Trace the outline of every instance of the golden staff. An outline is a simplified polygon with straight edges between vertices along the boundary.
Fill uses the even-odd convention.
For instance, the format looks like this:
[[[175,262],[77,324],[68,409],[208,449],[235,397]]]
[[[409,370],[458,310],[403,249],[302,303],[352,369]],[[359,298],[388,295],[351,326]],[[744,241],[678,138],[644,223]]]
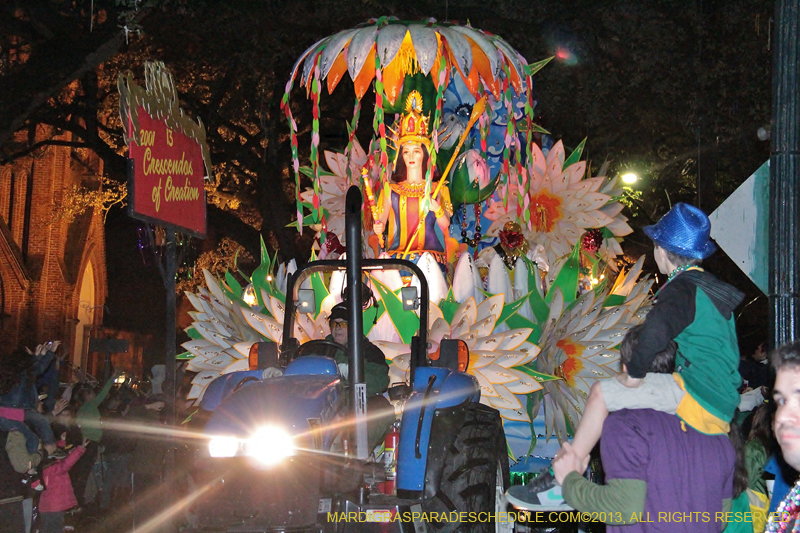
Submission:
[[[369,203],[373,221],[373,224],[379,220],[379,216],[378,209],[368,175],[369,171],[369,165],[365,165],[361,170],[362,179],[364,184],[364,189]],[[384,241],[383,234],[378,235],[379,244],[382,251],[384,247]]]
[[[473,107],[471,115],[465,128],[460,137],[455,150],[452,155],[432,196],[435,201],[446,181],[446,178],[458,154],[470,131],[481,115],[485,111],[486,103],[486,96],[483,97],[477,101]],[[424,221],[427,214],[427,210],[421,214],[419,225],[415,230],[403,254],[402,259],[406,258],[410,251],[411,246],[418,234],[420,229],[424,224]]]

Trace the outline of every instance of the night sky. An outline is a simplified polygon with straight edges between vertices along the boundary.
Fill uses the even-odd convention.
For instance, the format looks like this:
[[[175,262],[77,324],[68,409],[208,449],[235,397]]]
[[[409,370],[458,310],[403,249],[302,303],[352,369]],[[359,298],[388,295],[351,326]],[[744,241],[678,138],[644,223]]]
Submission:
[[[500,35],[532,62],[554,54],[557,59],[535,77],[541,124],[571,147],[587,136],[585,158],[598,165],[608,157],[615,172],[639,165],[647,179],[641,184],[642,202],[631,214],[634,228],[654,222],[668,209],[668,201],[698,203],[709,213],[769,156],[769,143],[756,140],[756,128],[768,123],[770,92],[768,34],[773,2],[764,0],[685,2],[624,0],[617,2],[582,2],[547,3],[513,2],[388,3],[367,17],[390,13],[409,19],[433,15],[444,20],[444,4],[450,17]],[[367,7],[347,2],[303,3],[282,9],[277,15],[284,23],[273,25],[223,16],[213,26],[214,42],[203,45],[189,33],[196,27],[206,31],[202,17],[150,20],[148,38],[163,42],[149,50],[171,65],[178,80],[192,76],[194,65],[186,50],[203,50],[205,61],[248,61],[241,56],[263,54],[271,34],[278,31],[287,48],[279,50],[283,63],[290,65],[303,49],[318,39],[364,20]],[[153,334],[159,347],[164,343],[164,290],[158,268],[145,266],[137,246],[136,223],[117,207],[109,215],[106,227],[109,285],[105,325]],[[721,251],[706,263],[710,271],[746,292],[748,306],[739,309],[739,333],[745,341],[767,336],[767,300]],[[352,106],[342,111],[323,109],[322,134],[342,148],[337,130],[351,113]],[[651,242],[638,229],[622,245],[634,258],[651,251]],[[224,146],[216,148],[216,165],[228,155]],[[292,97],[308,110],[310,106],[297,89]],[[288,77],[288,67],[279,67],[281,87]],[[170,48],[173,33],[186,47]],[[698,157],[705,181],[694,176]],[[288,158],[288,143],[281,144],[281,158]],[[301,138],[301,153],[308,150],[308,138]],[[650,252],[646,268],[656,271]],[[265,33],[249,35],[249,31],[261,26]],[[267,104],[277,109],[278,101],[272,98]],[[207,123],[215,117],[199,113]]]

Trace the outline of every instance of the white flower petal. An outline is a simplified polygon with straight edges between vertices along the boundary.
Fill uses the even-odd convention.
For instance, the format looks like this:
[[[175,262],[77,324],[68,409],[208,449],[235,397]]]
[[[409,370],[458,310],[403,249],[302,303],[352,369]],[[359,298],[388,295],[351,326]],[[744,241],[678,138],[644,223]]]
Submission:
[[[543,385],[534,378],[518,370],[510,369],[510,371],[518,376],[518,380],[505,384],[506,388],[510,391],[516,394],[526,394],[542,390]]]
[[[499,395],[492,383],[478,370],[472,370],[468,369],[468,372],[476,377],[479,383],[479,387],[481,392],[481,397],[498,397]]]
[[[407,29],[410,33],[416,56],[422,74],[426,75],[430,72],[434,65],[438,50],[438,41],[436,32],[431,28],[417,24],[410,24]]]
[[[496,333],[491,335],[480,337],[477,341],[474,350],[495,351],[499,349],[504,344],[506,333]]]
[[[377,28],[374,26],[368,26],[358,30],[350,42],[347,49],[347,64],[348,72],[352,80],[355,80],[358,75],[365,66],[366,59],[369,53],[375,45],[377,34]],[[366,68],[374,68],[374,65],[367,65]]]
[[[520,410],[524,407],[516,396],[504,387],[496,387],[496,389],[499,393],[499,396],[495,397],[487,397],[489,404],[493,407],[499,409]]]
[[[500,415],[504,420],[524,422],[530,423],[530,418],[528,415],[526,410],[522,408],[514,410],[504,409],[497,409]]]
[[[492,362],[488,365],[475,370],[480,372],[487,379],[499,390],[498,384],[502,384],[517,381],[518,377],[507,369],[494,363],[495,357],[492,357]]]

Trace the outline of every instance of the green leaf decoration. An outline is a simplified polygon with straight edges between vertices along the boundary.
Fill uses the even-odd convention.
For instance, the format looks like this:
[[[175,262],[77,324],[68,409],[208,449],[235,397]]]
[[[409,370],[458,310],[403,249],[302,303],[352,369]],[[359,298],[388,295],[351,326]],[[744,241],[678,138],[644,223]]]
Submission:
[[[383,315],[385,311],[385,307],[378,302],[377,308],[373,306],[363,311],[363,322],[364,336],[368,335],[373,328],[377,322]]]
[[[238,266],[238,259],[241,249],[237,249],[237,250],[234,257],[233,265],[234,269],[238,270],[241,274],[241,271]],[[243,279],[248,279],[247,276],[242,276],[245,278]]]
[[[438,306],[442,312],[444,319],[450,324],[460,304],[456,301],[453,296],[452,287],[448,291],[446,298],[441,301]]]
[[[541,336],[541,327],[537,324],[526,318],[518,314],[514,314],[505,321],[509,328],[513,329],[522,328],[528,328],[532,329],[532,333],[528,336],[527,341],[537,344]]]
[[[537,290],[532,290],[529,296],[529,301],[537,323],[541,324],[545,323],[549,314],[549,307],[547,303],[538,292]]]
[[[577,243],[566,262],[562,266],[547,294],[546,303],[551,304],[557,288],[560,289],[564,299],[564,304],[565,308],[576,299],[580,272],[580,262],[579,258],[580,252],[580,243]]]
[[[567,434],[570,436],[574,436],[575,432],[575,428],[569,417],[565,416],[564,417]]]
[[[419,317],[412,311],[407,311],[403,310],[402,302],[399,295],[389,289],[386,285],[373,278],[374,285],[379,294],[387,312],[403,343],[409,344],[412,338],[419,328]]]
[[[259,244],[261,244],[261,263],[254,271],[251,278],[255,291],[258,304],[261,308],[265,308],[266,304],[263,300],[261,292],[262,288],[268,294],[273,295],[273,290],[271,284],[268,280],[268,277],[271,276],[271,262],[270,257],[262,236]]]
[[[225,280],[228,286],[232,292],[237,299],[241,299],[243,294],[243,289],[239,283],[229,271],[225,271]]]
[[[551,61],[553,60],[555,56],[550,57],[528,65],[524,67],[525,72],[527,76],[532,76],[534,75]]]
[[[527,318],[518,314],[519,310],[531,295],[529,294],[511,303],[504,306],[497,324],[505,323],[510,329],[525,328],[530,328],[532,331],[526,340],[533,343],[537,343],[541,335],[541,329],[539,325]]]
[[[532,131],[535,132],[551,135],[549,131],[535,123],[533,123],[532,126]]]
[[[300,173],[314,180],[313,170],[309,167],[300,167],[299,169]],[[319,176],[331,176],[335,175],[332,172],[326,171],[320,168],[318,172]]]
[[[191,422],[193,415],[198,413],[201,410],[198,408],[190,414],[189,415],[189,416],[182,421],[181,424],[182,425],[189,424],[187,423]]]
[[[186,327],[185,331],[190,338],[194,340],[202,340],[203,338],[201,334],[193,327],[195,326],[191,326],[187,328]]]
[[[610,294],[605,300],[602,307],[613,307],[623,305],[625,301],[626,297],[622,295]]]
[[[608,279],[609,278],[606,278],[601,281],[594,287],[595,297],[597,298],[601,296],[603,292],[607,289]]]
[[[240,296],[237,296],[233,290],[225,283],[219,280],[219,285],[226,297],[235,302],[247,308],[250,307],[245,303],[244,303]]]
[[[310,276],[311,284],[315,296],[316,304],[316,311],[314,317],[316,319],[321,311],[322,303],[325,297],[326,297],[330,294],[324,280],[321,272],[316,272]]]
[[[175,355],[176,360],[187,361],[192,359],[195,358],[195,355],[188,351]]]
[[[532,262],[525,258],[525,260],[528,272],[528,287],[534,287],[534,289],[529,293],[528,300],[533,311],[536,322],[539,324],[545,323],[549,314],[549,307],[547,303],[536,288],[540,286],[540,281],[534,271],[531,264]]]
[[[320,223],[321,219],[317,217],[315,213],[311,213],[303,217],[303,223],[304,227],[307,226]],[[299,228],[296,219],[284,227],[291,228]],[[320,209],[323,211],[325,209]]]
[[[562,170],[567,168],[571,165],[576,163],[580,161],[581,156],[586,143],[587,138],[584,138],[581,142],[573,151],[570,155],[565,161],[562,167]]]
[[[551,375],[539,372],[527,365],[513,367],[514,369],[522,372],[534,378],[538,382],[542,382],[560,380],[561,378]]]
[[[528,297],[527,295],[514,301],[504,305],[501,314],[496,323],[497,324],[501,324],[517,313],[517,312],[524,304]]]

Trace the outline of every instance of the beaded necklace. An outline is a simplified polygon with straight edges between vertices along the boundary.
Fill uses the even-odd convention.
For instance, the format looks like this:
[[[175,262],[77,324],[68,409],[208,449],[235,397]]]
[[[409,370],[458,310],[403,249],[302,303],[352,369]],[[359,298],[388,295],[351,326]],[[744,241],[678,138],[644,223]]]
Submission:
[[[771,514],[766,528],[764,533],[783,533],[787,531],[790,523],[794,522],[794,527],[790,530],[794,533],[800,532],[800,521],[797,516],[800,515],[800,481],[792,489],[786,498],[780,504],[775,512]],[[776,517],[781,520],[776,523]]]
[[[703,270],[700,266],[685,264],[687,265],[682,265],[676,268],[669,274],[667,282],[668,283],[673,280],[676,276],[682,272],[692,269],[694,270],[698,270],[702,271]]]

